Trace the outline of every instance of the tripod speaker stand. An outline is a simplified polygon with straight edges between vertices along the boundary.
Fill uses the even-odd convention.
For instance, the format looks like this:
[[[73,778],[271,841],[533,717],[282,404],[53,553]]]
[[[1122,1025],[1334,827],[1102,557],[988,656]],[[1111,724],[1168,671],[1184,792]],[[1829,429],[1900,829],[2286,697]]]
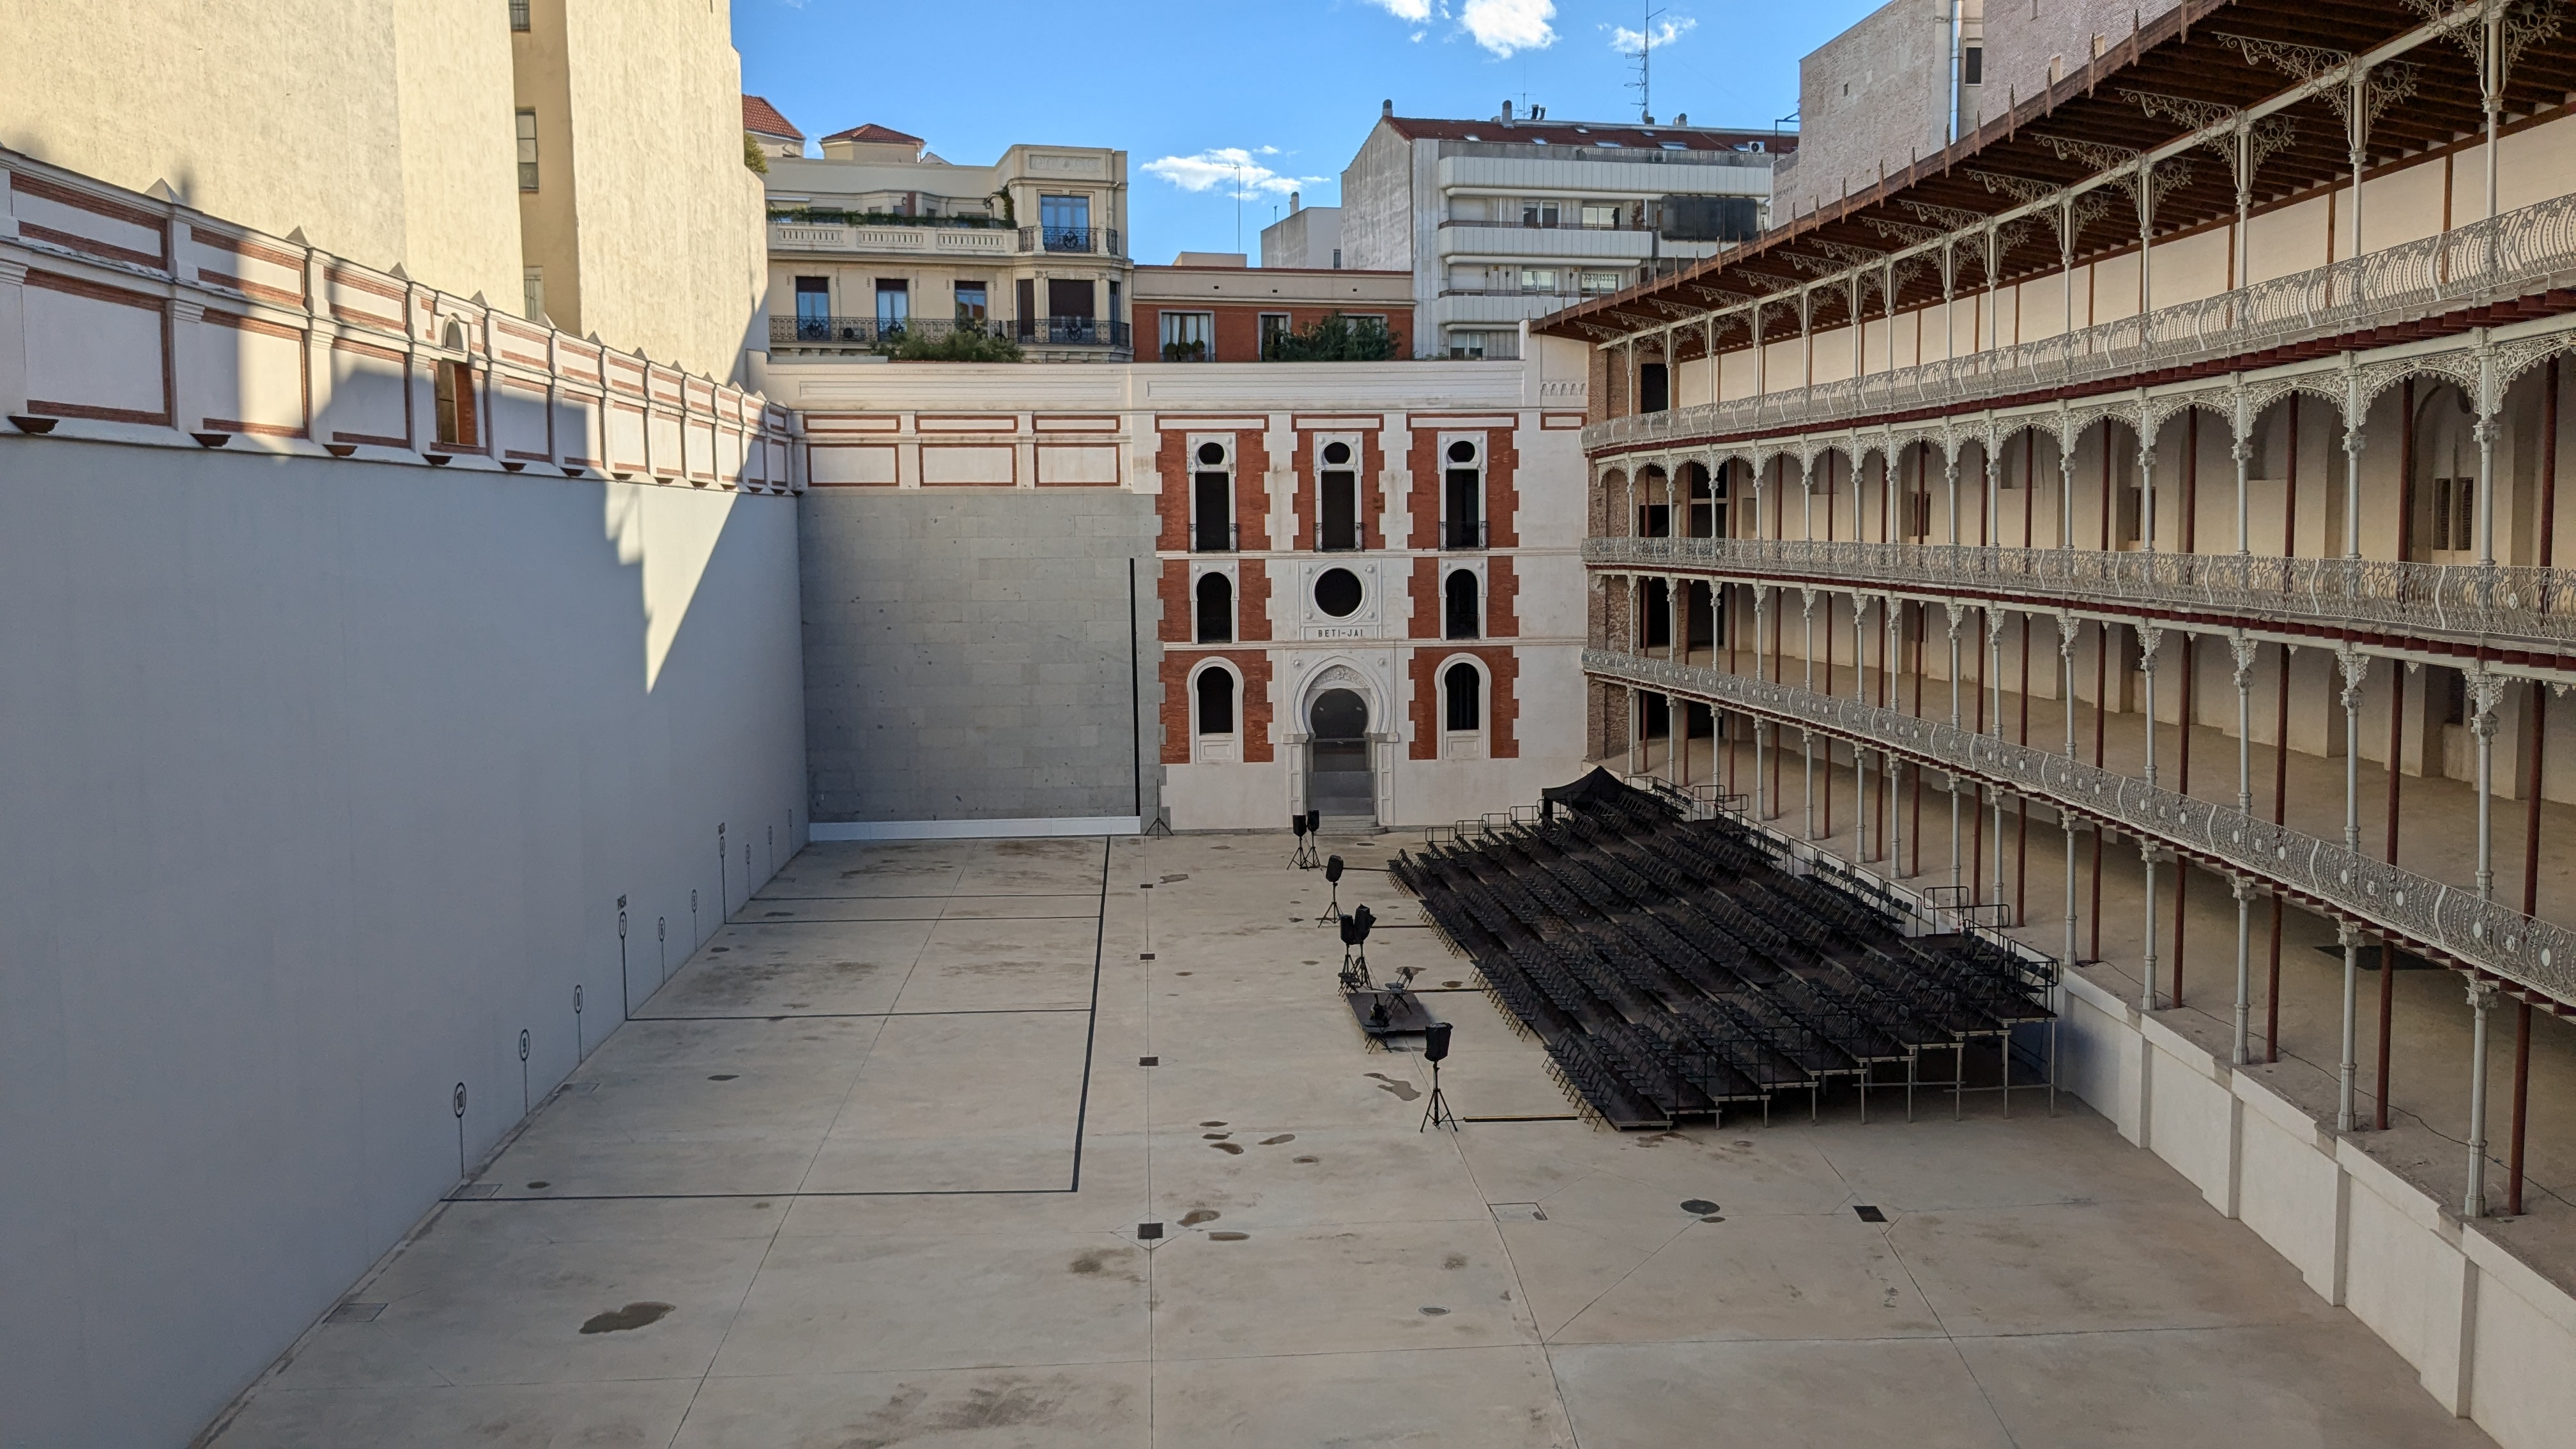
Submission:
[[[1343,859],[1336,854],[1327,857],[1324,866],[1325,877],[1332,889],[1332,897],[1327,910],[1318,920],[1317,924],[1330,924],[1341,918],[1338,906],[1338,882],[1345,870]]]
[[[1451,1023],[1434,1022],[1425,1031],[1425,1056],[1432,1066],[1434,1083],[1419,1132],[1433,1125],[1443,1125],[1455,1132],[1460,1123],[1446,1100],[1440,1078],[1440,1064],[1448,1053],[1452,1029]]]
[[[1313,869],[1319,864],[1311,836],[1314,826],[1314,817],[1311,813],[1292,815],[1292,830],[1297,840],[1291,862],[1293,867],[1300,869]]]

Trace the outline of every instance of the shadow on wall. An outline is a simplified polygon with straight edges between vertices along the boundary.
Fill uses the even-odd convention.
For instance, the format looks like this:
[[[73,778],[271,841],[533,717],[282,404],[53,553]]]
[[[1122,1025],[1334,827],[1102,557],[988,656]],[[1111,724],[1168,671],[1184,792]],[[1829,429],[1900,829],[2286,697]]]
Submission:
[[[0,1400],[13,1444],[184,1443],[620,1022],[620,992],[639,1002],[796,848],[804,770],[794,503],[704,490],[324,459],[0,437],[0,788],[0,1162],[0,1301],[53,1308],[0,1316]]]

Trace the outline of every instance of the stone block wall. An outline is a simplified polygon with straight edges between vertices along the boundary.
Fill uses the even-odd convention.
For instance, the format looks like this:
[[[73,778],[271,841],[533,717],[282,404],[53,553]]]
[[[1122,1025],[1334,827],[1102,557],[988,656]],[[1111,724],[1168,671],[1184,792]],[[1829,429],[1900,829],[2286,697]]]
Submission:
[[[1155,813],[1159,704],[1154,641],[1164,602],[1153,557],[1153,498],[1120,490],[977,489],[820,491],[807,497],[799,520],[811,810],[817,823],[1118,816]]]

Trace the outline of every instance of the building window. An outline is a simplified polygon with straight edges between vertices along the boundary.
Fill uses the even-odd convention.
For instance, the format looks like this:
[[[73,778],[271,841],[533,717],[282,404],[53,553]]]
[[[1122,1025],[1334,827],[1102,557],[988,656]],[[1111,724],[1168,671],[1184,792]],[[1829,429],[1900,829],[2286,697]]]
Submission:
[[[530,30],[530,0],[509,0],[508,9],[510,27],[513,32],[525,32]]]
[[[1982,85],[1982,46],[1971,45],[1963,48],[1962,57],[1962,84],[1967,85]]]
[[[1643,363],[1638,367],[1639,393],[1639,411],[1645,413],[1661,412],[1669,409],[1669,371],[1665,363]]]
[[[1201,576],[1196,586],[1196,643],[1229,643],[1233,641],[1233,590],[1231,580],[1223,574],[1210,572]]]
[[[1462,661],[1451,665],[1443,674],[1445,729],[1453,733],[1467,733],[1482,729],[1481,682],[1478,669]]]
[[[1595,271],[1582,272],[1580,284],[1581,290],[1588,294],[1605,294],[1615,292],[1621,288],[1621,277],[1617,271]]]
[[[434,384],[436,441],[440,444],[462,449],[473,449],[479,446],[477,413],[473,374],[469,365],[461,361],[442,361],[436,364]]]
[[[1290,314],[1282,313],[1263,313],[1258,315],[1260,355],[1265,360],[1275,357],[1277,340],[1292,330]]]
[[[832,311],[829,278],[813,276],[797,276],[795,280],[795,299],[798,336],[800,340],[826,340],[829,335]]]
[[[523,316],[532,321],[542,321],[546,319],[543,269],[538,266],[525,266],[523,270]]]
[[[1057,196],[1041,195],[1040,200],[1040,221],[1043,249],[1050,251],[1092,251],[1088,196]]]
[[[987,283],[980,281],[969,282],[961,281],[954,285],[955,320],[962,323],[982,324],[988,320],[988,296]]]
[[[1453,641],[1480,638],[1480,616],[1478,579],[1474,572],[1459,568],[1448,575],[1445,585],[1444,637]]]
[[[1343,251],[1339,248],[1334,248],[1332,252],[1332,269],[1343,269]]]
[[[1160,314],[1161,354],[1165,362],[1200,362],[1214,360],[1213,313],[1166,311]]]
[[[1214,440],[1197,445],[1194,456],[1198,467],[1194,474],[1192,546],[1195,552],[1226,552],[1234,550],[1236,533],[1232,517],[1233,478],[1226,446]]]
[[[1527,201],[1522,204],[1522,224],[1526,227],[1554,228],[1559,225],[1560,207],[1556,201]]]
[[[536,114],[532,109],[521,109],[516,112],[516,133],[518,184],[522,191],[535,191],[539,189],[538,148]]]
[[[1453,329],[1447,335],[1449,356],[1453,360],[1469,360],[1488,359],[1509,360],[1517,357],[1517,335],[1511,332]]]
[[[1554,293],[1558,289],[1556,269],[1525,267],[1520,270],[1520,289],[1526,293]]]
[[[1585,204],[1581,209],[1581,226],[1590,229],[1613,229],[1619,225],[1620,209],[1616,203],[1608,204]]]
[[[1450,443],[1446,449],[1447,465],[1443,493],[1442,546],[1446,548],[1482,548],[1487,544],[1482,492],[1482,471],[1478,464],[1478,448],[1474,442],[1462,439]]]
[[[1195,686],[1197,710],[1197,733],[1201,735],[1232,735],[1235,731],[1235,681],[1231,672],[1221,667],[1208,667],[1198,675]]]
[[[1327,551],[1345,551],[1361,549],[1358,472],[1352,467],[1353,451],[1349,443],[1338,440],[1326,442],[1319,452],[1323,467],[1318,471],[1319,505],[1318,548]]]
[[[902,279],[880,279],[875,282],[876,319],[880,331],[903,331],[909,322],[908,280]]]

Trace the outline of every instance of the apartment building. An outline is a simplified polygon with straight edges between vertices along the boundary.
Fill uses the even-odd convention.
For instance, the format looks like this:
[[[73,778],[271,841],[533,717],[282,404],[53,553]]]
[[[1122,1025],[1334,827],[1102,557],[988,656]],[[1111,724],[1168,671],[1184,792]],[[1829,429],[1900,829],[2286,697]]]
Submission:
[[[316,0],[257,28],[210,23],[186,4],[125,4],[103,14],[59,6],[14,7],[7,30],[23,53],[47,57],[0,91],[0,147],[376,266],[580,336],[597,335],[700,375],[739,380],[764,270],[758,179],[743,165],[729,5],[688,0],[416,0]],[[137,68],[139,36],[184,35]]]
[[[1342,252],[1341,207],[1305,207],[1300,192],[1290,192],[1288,214],[1264,229],[1260,236],[1260,265],[1265,268],[1339,269],[1344,265]]]
[[[2568,356],[2576,351],[2576,40],[2554,4],[2344,5],[2188,0],[2069,57],[2007,108],[1989,85],[1983,125],[1720,258],[1544,319],[1536,333],[1592,343],[1590,750],[1713,791],[1893,893],[2013,932],[2063,972],[2066,1029],[2106,1064],[2080,1090],[2386,1338],[2444,1404],[2513,1446],[2550,1442],[2564,1383],[2518,1366],[2575,1352],[2567,1221],[2549,1215],[2576,1141],[2563,1101],[2576,1048],[2576,909],[2557,842],[2576,826],[2576,638],[2556,538],[2570,526]]]
[[[1800,215],[1878,181],[1883,169],[1899,169],[1923,156],[1935,154],[1980,122],[1987,61],[1984,0],[1963,0],[1927,5],[1920,0],[1892,0],[1799,61],[1799,146],[1774,167],[1774,201],[1780,219]]]
[[[866,357],[905,339],[936,339],[963,328],[1009,336],[1028,360],[1122,360],[1130,354],[1130,261],[1126,251],[1127,153],[1110,148],[1014,145],[991,165],[954,165],[928,150],[923,139],[871,122],[822,137],[820,159],[783,152],[768,159],[770,355]],[[795,129],[767,103],[776,126]]]
[[[1686,115],[1669,125],[1551,121],[1541,109],[1516,118],[1509,103],[1489,122],[1398,117],[1390,100],[1342,178],[1341,247],[1346,267],[1412,272],[1416,307],[1415,355],[1471,359],[1515,356],[1520,322],[1560,309],[1572,299],[1615,292],[1755,234],[1765,223],[1773,162],[1796,144],[1794,136],[1688,127]]]
[[[1338,315],[1354,329],[1381,328],[1391,338],[1395,357],[1411,357],[1413,297],[1409,273],[1265,266],[1250,269],[1243,254],[1184,254],[1171,266],[1138,266],[1134,272],[1134,320],[1148,359],[1172,362],[1302,361],[1308,353],[1282,340],[1313,330]]]

